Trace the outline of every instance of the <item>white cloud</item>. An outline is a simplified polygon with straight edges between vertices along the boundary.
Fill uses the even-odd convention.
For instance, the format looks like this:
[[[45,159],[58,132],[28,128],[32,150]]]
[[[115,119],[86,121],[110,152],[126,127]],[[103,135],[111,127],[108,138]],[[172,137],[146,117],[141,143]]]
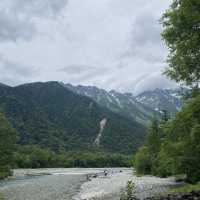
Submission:
[[[67,0],[13,0],[1,0],[0,5],[0,26],[1,24],[0,33],[0,42],[12,40],[10,41],[16,41],[19,39],[30,40],[34,34],[35,34],[36,30],[34,22],[34,18],[40,18],[44,17],[47,18],[51,18],[56,17],[59,12],[66,6]]]
[[[133,92],[143,89],[148,86],[155,87],[152,83],[152,79],[148,78],[158,73],[157,78],[161,77],[160,73],[164,68],[167,51],[160,37],[161,27],[158,21],[165,9],[167,9],[171,0],[162,1],[154,0],[84,0],[43,0],[2,0],[0,4],[0,9],[4,10],[4,14],[0,13],[0,25],[4,28],[0,30],[0,53],[9,60],[28,67],[25,68],[31,72],[31,66],[37,66],[37,77],[31,74],[24,76],[23,81],[28,82],[31,80],[40,81],[55,80],[80,84],[94,85],[108,89],[113,89]],[[164,81],[158,81],[162,87],[166,87],[171,86],[171,82],[160,79]],[[18,80],[16,76],[15,83],[21,83],[22,77]],[[14,8],[15,12],[11,15]],[[11,79],[9,83],[13,83]]]

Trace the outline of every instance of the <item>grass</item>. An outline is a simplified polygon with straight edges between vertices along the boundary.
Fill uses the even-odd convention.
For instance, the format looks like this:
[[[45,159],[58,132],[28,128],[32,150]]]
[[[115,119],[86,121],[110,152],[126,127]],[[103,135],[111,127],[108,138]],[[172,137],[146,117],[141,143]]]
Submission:
[[[1,194],[0,195],[0,200],[5,200]]]
[[[200,190],[200,182],[194,185],[190,184],[185,184],[184,186],[174,189],[171,190],[170,193],[178,193],[189,192],[197,190]]]

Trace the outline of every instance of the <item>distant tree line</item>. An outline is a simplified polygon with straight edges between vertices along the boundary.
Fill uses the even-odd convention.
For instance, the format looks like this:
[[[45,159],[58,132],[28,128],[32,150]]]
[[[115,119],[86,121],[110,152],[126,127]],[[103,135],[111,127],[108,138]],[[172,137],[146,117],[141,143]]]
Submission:
[[[130,167],[131,165],[131,158],[132,157],[119,154],[111,154],[104,152],[92,152],[94,153],[86,152],[66,152],[64,151],[54,152],[48,149],[42,149],[41,147],[32,145],[28,145],[24,146],[18,146],[18,150],[14,153],[15,164],[15,168],[43,168],[62,167],[66,168],[77,167],[85,167],[83,168],[92,167]]]

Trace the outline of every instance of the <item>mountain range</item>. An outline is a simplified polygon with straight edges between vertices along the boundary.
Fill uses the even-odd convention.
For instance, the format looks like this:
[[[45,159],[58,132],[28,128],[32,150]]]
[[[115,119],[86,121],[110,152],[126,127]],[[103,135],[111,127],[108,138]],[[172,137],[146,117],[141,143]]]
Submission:
[[[104,90],[98,88],[94,86],[85,86],[77,85],[79,86],[74,86],[70,84],[65,84],[65,87],[78,94],[89,97],[102,106],[114,112],[146,126],[155,117],[161,117],[163,110],[166,110],[170,115],[174,115],[178,111],[180,110],[183,104],[182,97],[183,92],[184,94],[185,89],[157,89],[149,91],[142,92],[142,93],[136,96],[130,93],[120,93],[113,90],[109,91]]]
[[[104,107],[98,105],[95,101],[88,97],[73,92],[58,82],[48,82],[44,83],[38,82],[12,87],[0,84],[0,112],[4,113],[7,118],[19,134],[19,139],[18,143],[22,145],[27,144],[35,144],[45,148],[49,148],[55,151],[65,150],[66,151],[92,151],[98,149],[108,152],[128,154],[132,154],[143,143],[146,133],[146,129],[142,124],[111,111]]]
[[[160,111],[165,110],[172,114],[173,114],[179,111],[182,107],[184,102],[183,101],[183,97],[187,90],[183,88],[179,88],[177,89],[154,89],[156,90],[142,92],[142,93],[136,96],[136,101],[141,103],[142,104],[147,106],[152,109],[156,111]]]
[[[156,116],[161,118],[162,110],[166,110],[170,113],[176,113],[182,106],[181,93],[181,89],[171,90],[165,90],[159,89],[144,92],[136,96],[130,93],[120,93],[113,90],[108,91],[92,86],[74,86],[70,84],[65,84],[58,82],[50,81],[52,82],[39,82],[21,85],[15,87],[11,87],[0,83],[0,112],[4,113],[7,118],[19,134],[19,139],[18,143],[22,145],[31,144],[58,151],[62,150],[67,151],[89,151],[98,150],[116,153],[130,154],[136,151],[139,146],[143,143],[147,130],[147,126],[152,119]]]

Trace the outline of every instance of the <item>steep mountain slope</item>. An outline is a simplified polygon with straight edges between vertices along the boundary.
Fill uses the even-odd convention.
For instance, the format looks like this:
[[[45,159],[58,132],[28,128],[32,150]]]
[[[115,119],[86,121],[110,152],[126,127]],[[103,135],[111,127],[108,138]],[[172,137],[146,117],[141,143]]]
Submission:
[[[109,152],[132,153],[141,145],[145,137],[146,129],[135,121],[125,118],[97,105],[94,101],[89,98],[77,94],[67,89],[57,82],[49,82],[45,83],[37,83],[27,84],[15,87],[8,87],[0,86],[0,112],[4,112],[7,117],[20,134],[19,144],[37,144],[43,147],[48,147],[54,150],[59,150],[63,149],[68,151],[85,150],[91,150],[95,148],[99,148]],[[106,121],[102,130],[101,124],[102,120]],[[94,142],[98,140],[98,145]]]
[[[93,86],[74,86],[70,84],[65,84],[65,87],[76,93],[81,95],[90,97],[91,98],[100,105],[112,111],[137,122],[142,124],[147,125],[152,118],[156,115],[158,115],[158,113],[147,106],[138,102],[137,101],[134,96],[130,93],[124,93],[124,94],[117,92],[113,90],[109,92],[106,91]]]
[[[182,95],[186,92],[186,89],[173,89],[175,90],[169,89],[154,89],[156,90],[148,91],[144,92],[140,94],[136,97],[136,100],[142,104],[146,105],[147,106],[156,111],[166,110],[167,111],[173,114],[180,110],[183,105]]]

